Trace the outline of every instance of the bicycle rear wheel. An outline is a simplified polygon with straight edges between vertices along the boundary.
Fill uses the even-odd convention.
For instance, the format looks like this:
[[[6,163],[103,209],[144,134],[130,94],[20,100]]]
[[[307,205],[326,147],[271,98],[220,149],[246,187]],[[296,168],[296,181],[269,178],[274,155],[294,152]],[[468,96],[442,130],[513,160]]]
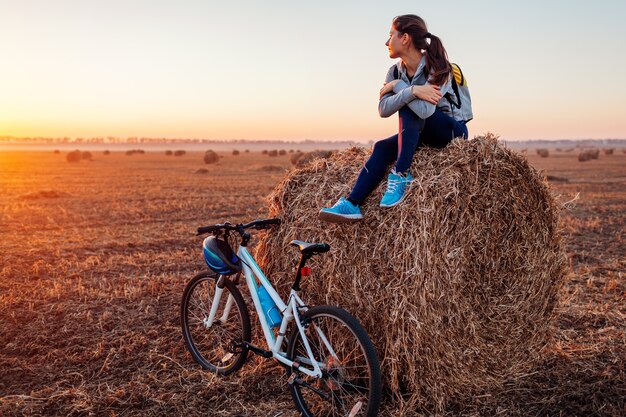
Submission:
[[[234,283],[227,279],[224,280],[224,289],[212,326],[208,328],[208,319],[215,293],[217,276],[211,272],[205,272],[197,275],[187,284],[184,291],[181,304],[181,324],[185,343],[195,360],[204,368],[222,375],[227,375],[240,369],[245,362],[249,350],[241,344],[245,341],[251,342],[251,330],[249,314],[242,296]]]
[[[301,315],[301,320],[314,357],[322,369],[323,375],[321,379],[308,376],[297,371],[290,388],[296,406],[303,416],[364,416],[371,417],[377,415],[381,399],[381,384],[380,369],[373,344],[361,324],[349,313],[341,308],[330,306],[316,306]],[[310,369],[311,364],[298,329],[295,325],[288,341],[287,357]]]

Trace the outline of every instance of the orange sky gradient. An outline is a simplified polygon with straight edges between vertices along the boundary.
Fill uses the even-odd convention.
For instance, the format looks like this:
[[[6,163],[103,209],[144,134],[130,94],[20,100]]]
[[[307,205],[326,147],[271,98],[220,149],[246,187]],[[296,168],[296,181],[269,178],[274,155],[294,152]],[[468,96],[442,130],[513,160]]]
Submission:
[[[286,1],[227,4],[202,1],[171,3],[141,1],[96,3],[64,0],[57,2],[32,1],[0,3],[0,43],[4,64],[0,68],[0,136],[27,137],[129,137],[274,140],[379,140],[397,132],[397,115],[384,120],[377,114],[378,92],[391,61],[384,45],[392,17],[404,13],[418,13],[426,19],[430,31],[441,37],[452,61],[460,63],[471,88],[475,118],[469,125],[470,136],[492,131],[507,140],[548,139],[626,138],[626,113],[622,101],[626,94],[626,77],[619,76],[620,69],[626,67],[626,55],[622,53],[626,30],[621,21],[626,14],[626,3],[601,0],[593,4],[530,1],[526,3],[486,1],[476,4],[458,1],[451,5],[423,5],[401,0],[391,5],[371,1],[319,2],[304,4]]]

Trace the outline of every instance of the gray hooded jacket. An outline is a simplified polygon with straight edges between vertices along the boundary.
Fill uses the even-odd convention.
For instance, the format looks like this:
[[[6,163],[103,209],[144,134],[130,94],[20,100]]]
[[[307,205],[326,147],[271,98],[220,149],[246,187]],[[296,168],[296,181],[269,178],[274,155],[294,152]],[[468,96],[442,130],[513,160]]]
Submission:
[[[406,105],[417,115],[424,120],[434,114],[435,108],[439,108],[443,112],[459,121],[463,121],[471,119],[464,112],[463,105],[460,109],[452,108],[447,98],[443,97],[448,92],[454,102],[458,100],[452,88],[451,79],[451,74],[447,80],[441,87],[442,99],[435,105],[415,97],[411,90],[411,86],[428,84],[424,71],[425,61],[425,57],[422,57],[411,83],[409,80],[404,66],[401,60],[389,68],[385,81],[387,83],[394,80],[394,70],[396,67],[399,75],[399,80],[393,88],[393,93],[386,94],[379,100],[379,112],[381,117],[389,117],[401,108]]]

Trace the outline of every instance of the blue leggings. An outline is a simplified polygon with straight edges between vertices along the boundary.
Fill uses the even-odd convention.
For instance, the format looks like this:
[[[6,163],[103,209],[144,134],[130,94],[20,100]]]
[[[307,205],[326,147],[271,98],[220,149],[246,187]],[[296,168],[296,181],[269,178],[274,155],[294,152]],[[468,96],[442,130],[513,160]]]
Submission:
[[[399,110],[399,133],[388,138],[375,143],[372,154],[361,171],[349,197],[350,201],[360,206],[363,202],[382,180],[390,164],[396,161],[395,168],[396,172],[403,173],[409,169],[415,152],[420,146],[428,146],[436,148],[443,148],[455,137],[468,137],[468,131],[465,123],[457,121],[437,108],[431,117],[424,120],[418,117],[407,105]]]

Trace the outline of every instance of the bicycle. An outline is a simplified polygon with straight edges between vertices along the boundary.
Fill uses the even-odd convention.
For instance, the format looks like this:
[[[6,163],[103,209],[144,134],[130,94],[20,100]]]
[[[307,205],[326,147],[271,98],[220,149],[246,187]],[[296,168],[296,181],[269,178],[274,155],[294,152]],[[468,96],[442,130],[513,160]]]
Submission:
[[[330,251],[330,245],[323,243],[311,243],[294,240],[289,244],[300,248],[301,257],[287,303],[282,300],[247,249],[251,235],[246,229],[262,230],[281,223],[279,219],[266,219],[233,225],[227,222],[198,228],[198,235],[213,233],[202,242],[205,261],[211,270],[199,273],[185,286],[181,306],[181,322],[185,343],[196,362],[206,369],[221,375],[231,374],[243,366],[249,352],[278,361],[288,372],[288,385],[297,408],[303,416],[377,416],[381,398],[381,380],[379,364],[373,344],[359,321],[344,309],[333,306],[307,306],[298,295],[302,278],[310,274],[310,269],[304,265],[311,257]],[[249,312],[238,288],[242,272],[246,282],[263,331],[267,349],[252,344]],[[241,238],[237,253],[232,250],[229,240],[231,232],[237,232]],[[295,324],[286,338],[292,320]]]

